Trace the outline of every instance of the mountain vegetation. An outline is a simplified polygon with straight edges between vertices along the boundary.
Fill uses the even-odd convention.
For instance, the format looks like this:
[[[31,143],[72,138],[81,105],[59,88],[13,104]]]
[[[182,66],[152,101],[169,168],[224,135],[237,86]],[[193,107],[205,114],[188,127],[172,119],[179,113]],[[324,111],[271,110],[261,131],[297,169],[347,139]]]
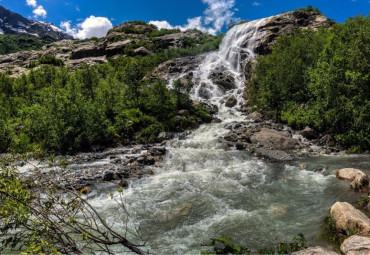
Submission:
[[[45,38],[43,39],[36,37],[29,36],[15,35],[11,35],[7,34],[9,35],[0,35],[0,55],[3,55],[17,52],[27,50],[40,50],[43,46],[52,42],[54,41],[49,38]]]
[[[290,36],[281,36],[271,54],[259,57],[257,66],[254,72],[252,81],[248,91],[250,99],[249,105],[297,129],[307,126],[313,127],[316,131],[333,135],[333,142],[338,143],[354,152],[364,151],[370,149],[370,78],[369,74],[370,66],[369,60],[370,52],[370,17],[356,17],[348,19],[344,24],[336,24],[328,29],[321,28],[316,32],[312,30],[298,30]]]
[[[40,66],[31,70],[29,74],[15,79],[8,76],[4,73],[0,74],[0,138],[2,142],[0,146],[0,152],[14,151],[23,152],[40,149],[45,151],[60,153],[83,151],[89,150],[93,145],[113,145],[128,140],[134,140],[140,142],[150,142],[155,140],[161,131],[182,130],[194,125],[199,122],[210,121],[211,117],[207,110],[201,105],[193,106],[186,92],[175,86],[175,89],[168,90],[165,83],[159,79],[146,78],[160,63],[177,57],[193,55],[216,49],[221,40],[222,36],[214,37],[207,35],[208,40],[189,41],[183,48],[161,50],[157,49],[155,54],[146,56],[139,56],[132,54],[127,50],[127,57],[117,57],[104,64],[91,66],[85,65],[75,72],[64,65],[62,60],[50,55],[43,56],[29,67]],[[180,109],[188,111],[190,115],[182,116],[176,115]]]

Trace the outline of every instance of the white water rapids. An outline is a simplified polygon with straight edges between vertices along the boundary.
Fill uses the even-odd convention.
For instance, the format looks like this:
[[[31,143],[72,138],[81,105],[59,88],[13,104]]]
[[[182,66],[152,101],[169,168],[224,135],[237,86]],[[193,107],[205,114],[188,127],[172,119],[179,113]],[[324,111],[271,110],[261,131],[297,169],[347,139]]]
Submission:
[[[229,150],[220,137],[229,132],[224,126],[233,121],[244,121],[236,106],[232,109],[225,107],[224,102],[229,96],[234,95],[240,105],[243,101],[242,96],[244,86],[243,67],[240,63],[242,54],[247,54],[249,59],[254,59],[256,43],[261,35],[258,29],[267,19],[263,19],[236,26],[230,30],[224,38],[219,51],[208,54],[193,76],[202,80],[191,92],[193,99],[207,100],[198,95],[202,82],[211,96],[207,101],[220,107],[218,117],[224,122],[216,124],[205,124],[183,139],[175,139],[167,143],[167,153],[160,167],[153,168],[155,175],[136,181],[124,193],[124,199],[136,225],[140,225],[151,251],[158,254],[198,254],[202,249],[201,244],[208,243],[210,238],[225,236],[231,237],[237,243],[253,248],[275,245],[277,239],[289,241],[299,233],[303,233],[310,242],[319,243],[316,239],[312,240],[321,230],[322,221],[333,204],[339,200],[353,202],[356,196],[349,191],[348,184],[335,179],[334,170],[343,167],[357,166],[363,160],[353,156],[337,157],[320,157],[302,160],[310,165],[308,170],[300,170],[298,166],[299,162],[293,162],[288,165],[281,163],[267,163],[251,157],[244,151]],[[91,195],[90,200],[102,213],[109,223],[118,229],[124,227],[115,216],[117,205],[106,193],[114,189],[110,186]],[[208,76],[216,69],[231,73],[235,80],[235,88],[223,94]],[[325,166],[327,170],[322,173],[317,173],[311,170],[319,166]]]

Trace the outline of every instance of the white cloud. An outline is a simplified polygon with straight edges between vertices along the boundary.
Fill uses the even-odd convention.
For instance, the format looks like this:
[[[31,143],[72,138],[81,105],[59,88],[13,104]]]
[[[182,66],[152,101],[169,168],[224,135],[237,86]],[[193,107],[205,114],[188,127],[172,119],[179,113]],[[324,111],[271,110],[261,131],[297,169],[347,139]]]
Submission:
[[[45,18],[47,14],[47,13],[43,6],[37,4],[37,0],[26,0],[26,4],[31,7],[33,8],[34,19],[40,17]]]
[[[152,24],[156,26],[160,29],[173,29],[174,27],[167,21],[150,21],[149,24]]]
[[[42,7],[44,6],[39,5],[41,6],[38,6],[35,10],[34,8],[33,13],[35,18],[40,17],[41,17],[45,18],[47,14],[46,10]]]
[[[37,1],[35,0],[26,0],[27,5],[35,8],[37,7]]]
[[[75,27],[71,27],[71,21],[61,22],[60,27],[64,28],[67,33],[75,38],[80,39],[84,39],[94,37],[102,37],[106,36],[106,35],[109,30],[113,28],[113,26],[111,22],[108,18],[104,17],[99,17],[91,16],[87,18],[81,23],[77,24],[77,26]]]
[[[257,7],[263,5],[259,2],[256,2],[256,1],[252,3],[252,7],[253,6]]]
[[[165,21],[151,21],[148,23],[156,25],[160,29],[164,28],[168,29],[173,28],[178,28],[183,31],[189,29],[195,29],[212,34],[215,34],[221,31],[224,26],[229,24],[232,22],[236,22],[240,20],[240,19],[234,17],[235,5],[235,0],[202,0],[202,2],[208,5],[202,16],[187,19],[187,24],[180,26],[172,26],[169,22]]]

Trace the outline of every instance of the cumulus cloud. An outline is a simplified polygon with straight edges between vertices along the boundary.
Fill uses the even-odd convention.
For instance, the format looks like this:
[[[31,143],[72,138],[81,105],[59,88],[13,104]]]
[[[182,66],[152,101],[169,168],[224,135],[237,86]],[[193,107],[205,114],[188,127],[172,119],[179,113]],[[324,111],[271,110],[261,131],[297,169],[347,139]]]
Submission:
[[[46,10],[42,7],[44,6],[39,5],[41,6],[38,6],[35,10],[34,8],[33,13],[35,18],[40,17],[41,17],[45,18],[47,14]]]
[[[232,22],[236,22],[240,20],[240,19],[234,17],[235,12],[235,0],[200,0],[204,3],[208,5],[202,16],[187,19],[187,24],[180,26],[172,26],[169,22],[165,21],[151,21],[148,23],[156,25],[159,29],[167,29],[178,28],[183,31],[189,29],[195,29],[212,34],[215,34],[221,31],[224,26],[229,24]]]
[[[47,13],[43,6],[37,4],[37,0],[26,0],[26,4],[31,7],[33,8],[34,19],[35,18],[41,17],[44,18],[47,16]]]
[[[37,3],[36,0],[26,0],[27,5],[35,8],[37,7]]]
[[[91,16],[87,18],[82,22],[78,24],[74,27],[71,26],[71,21],[62,22],[60,25],[67,33],[75,38],[80,39],[84,39],[94,37],[98,37],[98,38],[106,36],[107,32],[111,29],[114,27],[113,26],[111,22],[108,18],[104,17],[99,17]]]

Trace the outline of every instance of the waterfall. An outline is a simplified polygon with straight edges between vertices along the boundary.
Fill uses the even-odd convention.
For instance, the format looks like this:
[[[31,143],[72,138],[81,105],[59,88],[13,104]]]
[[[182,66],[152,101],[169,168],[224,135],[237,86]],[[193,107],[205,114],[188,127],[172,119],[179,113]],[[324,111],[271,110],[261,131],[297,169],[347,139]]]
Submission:
[[[225,102],[230,96],[234,96],[237,99],[238,105],[241,105],[244,101],[242,96],[245,84],[245,79],[243,74],[243,70],[247,62],[254,59],[256,55],[255,52],[259,39],[265,34],[258,29],[266,23],[267,19],[261,19],[234,26],[227,34],[220,45],[219,51],[210,53],[206,57],[194,73],[194,79],[200,82],[192,89],[191,94],[192,99],[195,100],[205,101],[218,106],[221,111],[226,111]],[[233,82],[233,87],[223,92],[219,85],[212,80],[212,74],[220,75],[220,74],[228,76]]]

